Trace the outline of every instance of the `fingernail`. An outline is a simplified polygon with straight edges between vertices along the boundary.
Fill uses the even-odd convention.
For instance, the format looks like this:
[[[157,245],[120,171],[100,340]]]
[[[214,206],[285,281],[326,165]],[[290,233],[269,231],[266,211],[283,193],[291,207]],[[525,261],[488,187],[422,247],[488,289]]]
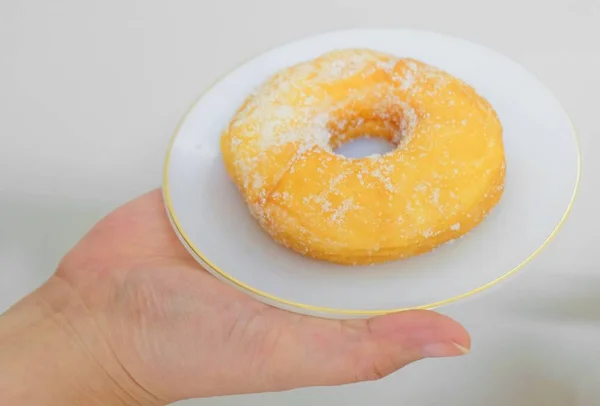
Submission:
[[[444,343],[439,343],[429,344],[425,346],[421,349],[421,353],[423,357],[429,358],[440,357],[451,357],[464,355],[468,353],[469,349],[461,345],[454,342],[446,342]]]

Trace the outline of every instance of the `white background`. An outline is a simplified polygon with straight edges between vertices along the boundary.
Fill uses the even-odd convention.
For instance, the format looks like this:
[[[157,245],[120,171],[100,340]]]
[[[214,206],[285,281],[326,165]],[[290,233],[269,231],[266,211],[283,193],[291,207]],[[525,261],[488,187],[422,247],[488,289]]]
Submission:
[[[335,388],[313,388],[282,393],[182,402],[191,405],[287,405],[326,404],[446,406],[482,405],[575,406],[600,405],[600,269],[597,258],[598,226],[597,211],[600,201],[595,174],[600,172],[600,161],[592,155],[600,145],[600,0],[452,0],[237,0],[103,1],[59,0],[0,0],[0,312],[47,278],[64,252],[100,217],[119,204],[160,184],[165,150],[175,125],[197,95],[223,72],[256,53],[289,40],[332,29],[358,27],[399,27],[428,29],[469,39],[508,55],[538,76],[557,96],[576,124],[583,154],[583,177],[578,199],[568,222],[547,250],[517,276],[492,291],[442,310],[464,324],[472,332],[473,350],[467,357],[419,362],[382,381]]]

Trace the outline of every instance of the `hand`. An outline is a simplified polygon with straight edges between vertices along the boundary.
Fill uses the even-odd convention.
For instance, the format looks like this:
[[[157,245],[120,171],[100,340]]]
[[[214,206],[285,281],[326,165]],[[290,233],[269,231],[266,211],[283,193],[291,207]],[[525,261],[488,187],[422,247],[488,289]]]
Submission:
[[[469,336],[461,326],[447,317],[428,311],[409,311],[366,320],[338,321],[301,316],[262,304],[224,284],[201,268],[187,252],[174,234],[166,216],[160,191],[156,190],[121,207],[99,222],[64,258],[54,276],[35,294],[59,316],[61,331],[79,348],[84,348],[85,358],[101,370],[122,401],[162,404],[185,398],[284,390],[308,386],[334,385],[381,378],[410,363],[424,358],[463,355],[470,346]],[[0,341],[2,337],[2,321],[0,317]]]

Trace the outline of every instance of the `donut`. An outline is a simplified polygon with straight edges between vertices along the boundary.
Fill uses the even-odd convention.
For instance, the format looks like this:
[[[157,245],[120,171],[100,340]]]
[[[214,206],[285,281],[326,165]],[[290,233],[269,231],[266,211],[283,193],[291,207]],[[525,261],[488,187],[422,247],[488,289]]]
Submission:
[[[340,49],[283,69],[266,80],[238,108],[220,137],[220,146],[225,167],[254,218],[275,241],[307,257],[344,265],[366,265],[407,258],[428,252],[441,245],[464,235],[480,224],[500,199],[504,190],[505,162],[501,123],[492,106],[469,85],[440,69],[413,58],[400,57],[369,49]],[[389,153],[349,159],[335,152],[340,145],[364,135],[383,138],[396,146]]]

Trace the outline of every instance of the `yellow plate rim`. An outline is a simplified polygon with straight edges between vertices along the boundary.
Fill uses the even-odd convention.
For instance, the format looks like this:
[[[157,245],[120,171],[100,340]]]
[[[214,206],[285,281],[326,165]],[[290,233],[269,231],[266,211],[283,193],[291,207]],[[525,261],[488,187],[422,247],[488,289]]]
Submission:
[[[359,316],[374,316],[410,310],[421,309],[429,310],[450,304],[474,295],[488,289],[515,274],[543,251],[565,223],[575,202],[581,179],[581,155],[580,144],[575,126],[570,116],[551,90],[539,80],[535,74],[527,70],[531,74],[549,91],[566,114],[572,129],[571,133],[575,141],[577,153],[577,174],[574,189],[569,203],[560,221],[542,244],[522,262],[501,276],[483,285],[464,293],[442,300],[418,306],[392,309],[364,310],[339,309],[306,304],[292,301],[267,293],[238,280],[211,262],[193,243],[181,225],[173,208],[168,181],[168,172],[172,149],[181,127],[190,113],[205,94],[224,78],[241,66],[265,53],[299,40],[304,40],[330,33],[343,32],[352,30],[334,30],[319,33],[306,37],[284,42],[278,45],[272,46],[265,50],[247,58],[225,72],[214,80],[194,101],[179,121],[169,142],[163,170],[163,198],[167,211],[176,230],[187,246],[197,256],[214,272],[243,290],[268,300],[303,310],[340,315]],[[437,35],[450,36],[427,31],[411,29],[407,31],[426,32]],[[479,44],[457,37],[451,37],[456,39],[480,46]],[[385,30],[394,30],[399,31],[398,29],[385,28]]]

